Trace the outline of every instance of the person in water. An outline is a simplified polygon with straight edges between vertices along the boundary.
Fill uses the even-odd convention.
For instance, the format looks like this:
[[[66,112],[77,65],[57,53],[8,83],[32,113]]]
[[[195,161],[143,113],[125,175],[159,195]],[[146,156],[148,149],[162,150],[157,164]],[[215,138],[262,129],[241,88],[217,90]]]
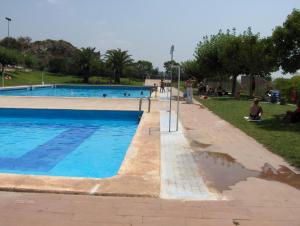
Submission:
[[[260,120],[262,116],[263,112],[263,110],[261,106],[259,105],[259,101],[256,97],[253,102],[253,104],[250,108],[250,112],[249,117],[251,120]]]

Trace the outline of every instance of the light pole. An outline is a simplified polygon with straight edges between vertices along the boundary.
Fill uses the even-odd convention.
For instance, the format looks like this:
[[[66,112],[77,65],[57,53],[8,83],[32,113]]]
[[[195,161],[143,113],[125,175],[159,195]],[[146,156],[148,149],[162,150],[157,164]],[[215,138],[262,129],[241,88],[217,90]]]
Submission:
[[[179,65],[175,65],[174,67],[173,65],[173,68],[177,68],[178,70],[178,77],[177,92],[178,90],[177,95],[177,116],[176,127],[176,131],[178,131],[179,117],[179,104],[180,88],[180,83],[181,69]]]
[[[12,19],[8,17],[5,17],[6,21],[7,19],[8,29],[8,33],[7,37],[9,37],[10,36],[9,31],[9,23],[10,23]]]
[[[44,85],[44,71],[42,71],[42,85]]]
[[[2,71],[1,69],[2,81],[2,87],[4,87],[4,70]],[[3,68],[3,65],[2,66]]]
[[[172,73],[173,61],[174,45],[172,45],[170,50],[171,58],[171,65],[170,69],[171,67],[170,76],[170,96],[169,111],[169,132],[171,132],[171,116],[172,110],[171,112],[172,106]]]

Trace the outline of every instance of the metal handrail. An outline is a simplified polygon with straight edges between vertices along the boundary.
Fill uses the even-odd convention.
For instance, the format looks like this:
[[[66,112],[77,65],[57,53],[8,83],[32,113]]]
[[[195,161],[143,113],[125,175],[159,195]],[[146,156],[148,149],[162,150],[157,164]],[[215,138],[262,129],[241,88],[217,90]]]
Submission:
[[[141,111],[142,107],[142,103],[144,99],[147,99],[148,101],[148,114],[150,112],[151,106],[151,101],[150,97],[145,98],[147,97],[142,97],[144,98],[140,98],[139,101],[139,111]]]

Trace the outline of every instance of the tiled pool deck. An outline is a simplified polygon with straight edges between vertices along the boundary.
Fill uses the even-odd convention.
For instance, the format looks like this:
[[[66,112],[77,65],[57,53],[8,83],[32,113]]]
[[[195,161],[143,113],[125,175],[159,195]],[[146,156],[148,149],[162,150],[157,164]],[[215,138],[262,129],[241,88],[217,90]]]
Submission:
[[[300,193],[297,182],[292,183],[264,177],[234,174],[231,172],[261,172],[266,163],[276,170],[282,165],[295,170],[279,157],[271,153],[253,139],[219,118],[198,104],[189,105],[181,103],[180,108],[180,118],[183,129],[182,133],[188,143],[188,150],[192,157],[192,161],[197,167],[196,178],[203,179],[210,191],[216,191],[227,200],[211,201],[196,201],[168,200],[158,198],[160,190],[160,139],[164,139],[159,130],[160,112],[168,109],[168,101],[153,100],[151,114],[145,114],[140,126],[131,146],[118,176],[105,181],[80,181],[71,179],[57,182],[55,178],[21,177],[1,177],[0,187],[13,190],[18,186],[26,184],[32,180],[36,186],[25,190],[43,189],[52,192],[58,191],[62,192],[78,190],[80,194],[87,191],[100,195],[147,196],[153,196],[157,198],[135,197],[110,197],[82,195],[44,194],[17,192],[0,192],[0,225],[10,226],[21,225],[106,225],[133,225],[223,225],[284,225],[300,226]],[[60,98],[0,97],[0,107],[15,107],[85,109],[138,110],[138,100],[131,99],[117,100],[100,99]],[[209,165],[212,157],[216,165]],[[230,174],[234,178],[223,178]],[[190,164],[183,161],[178,164]],[[235,171],[230,171],[232,166]]]

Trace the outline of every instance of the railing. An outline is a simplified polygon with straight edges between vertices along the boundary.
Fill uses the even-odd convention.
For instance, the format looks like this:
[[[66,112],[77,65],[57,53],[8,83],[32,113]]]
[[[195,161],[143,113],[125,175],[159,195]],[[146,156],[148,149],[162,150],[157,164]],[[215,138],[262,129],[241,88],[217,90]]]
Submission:
[[[144,99],[147,99],[148,101],[148,114],[150,112],[151,106],[151,101],[150,97],[147,98],[143,97],[145,98],[140,98],[139,103],[139,111],[143,110],[142,109],[142,103]]]

